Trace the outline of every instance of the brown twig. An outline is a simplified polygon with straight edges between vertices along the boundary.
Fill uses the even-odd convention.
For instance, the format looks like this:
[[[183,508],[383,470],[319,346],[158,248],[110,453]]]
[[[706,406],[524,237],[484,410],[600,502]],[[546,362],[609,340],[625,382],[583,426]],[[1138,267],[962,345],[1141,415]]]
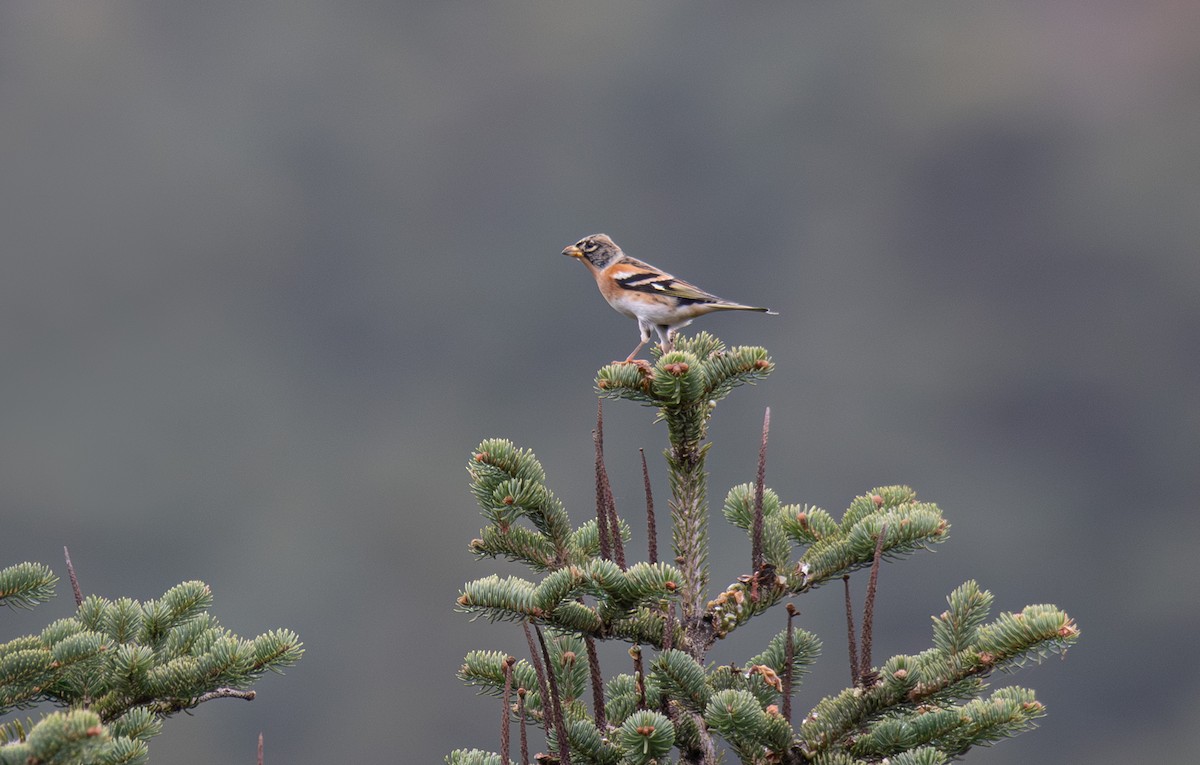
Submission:
[[[878,578],[887,531],[887,526],[885,523],[880,530],[874,552],[872,566],[865,600],[861,643],[862,647],[861,665],[858,675],[859,680],[863,681],[871,671],[871,667],[874,609]]]
[[[207,693],[203,694],[195,699],[197,704],[220,698],[235,698],[250,701],[254,700],[256,696],[256,692],[252,690],[243,690],[225,687],[216,689]]]
[[[596,509],[599,544],[601,558],[613,560],[612,534],[614,530],[610,529],[610,517],[608,513],[608,495],[610,491],[604,460],[603,449],[603,399],[598,401],[597,416],[597,426],[592,432],[595,451],[595,477]],[[615,531],[619,534],[619,527]]]
[[[639,447],[643,471],[644,485],[646,497],[648,543],[648,562],[653,564],[658,562],[657,547],[657,534],[653,498],[650,479],[644,449]]]
[[[504,680],[502,716],[500,735],[500,751],[504,765],[508,765],[511,761],[510,754],[510,722],[511,714],[510,701],[512,689],[513,673],[513,667],[516,661],[512,655],[506,657],[504,664]]]
[[[550,688],[554,725],[558,742],[558,753],[562,765],[571,765],[565,722],[558,685],[552,662],[542,630],[535,624],[534,629],[546,668],[547,681]],[[544,710],[546,705],[542,704]]]
[[[785,671],[782,680],[782,715],[787,722],[791,724],[791,709],[793,685],[794,663],[794,628],[793,621],[798,612],[794,604],[788,602],[786,609],[788,616],[787,621],[785,659]]]
[[[674,602],[669,602],[664,619],[662,642],[662,651],[672,650],[673,646],[675,627],[675,611]]]
[[[859,671],[856,637],[856,631],[854,623],[851,593],[848,573],[842,577],[844,583],[845,603],[845,610],[847,622],[851,684],[856,685],[858,681]]]
[[[764,418],[756,479],[754,513],[752,532],[752,570],[756,572],[763,566],[763,504],[766,458],[770,420],[770,408],[767,406]]]
[[[521,760],[522,765],[526,765],[529,761],[529,757],[526,726],[526,720],[525,699],[528,692],[524,687],[518,689],[518,703],[519,737],[520,742]]]
[[[64,545],[64,555],[75,601],[77,607],[81,606],[83,602],[83,597],[73,565],[70,557],[68,548]]]
[[[585,635],[584,640],[587,653],[593,697],[594,716],[596,727],[602,732],[607,730],[603,681],[595,639],[589,635]]]
[[[524,621],[522,625],[530,653],[531,662],[538,680],[544,726],[548,732],[553,723],[554,717],[549,688],[546,676],[546,670],[543,664],[528,621]]]
[[[263,734],[261,731],[258,737],[257,758],[257,765],[264,765],[264,739]]]
[[[639,697],[638,709],[646,709],[647,705],[644,668],[641,648],[639,644],[635,644],[628,650],[634,662],[635,681]]]

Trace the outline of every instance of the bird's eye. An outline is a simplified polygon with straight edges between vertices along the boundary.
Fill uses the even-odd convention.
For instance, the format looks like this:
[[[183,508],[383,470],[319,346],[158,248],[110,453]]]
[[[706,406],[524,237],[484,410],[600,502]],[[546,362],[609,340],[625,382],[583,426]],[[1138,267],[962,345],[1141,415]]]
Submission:
[[[583,243],[583,247],[584,251],[590,252],[595,250],[598,246],[596,242],[591,240],[589,240]]]

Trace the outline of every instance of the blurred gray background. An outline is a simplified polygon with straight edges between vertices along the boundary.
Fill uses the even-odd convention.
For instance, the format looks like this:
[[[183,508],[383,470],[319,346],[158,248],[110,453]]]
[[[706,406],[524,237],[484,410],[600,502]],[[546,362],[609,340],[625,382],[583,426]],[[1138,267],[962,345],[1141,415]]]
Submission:
[[[496,570],[466,553],[482,522],[466,488],[465,460],[482,437],[505,436],[537,451],[577,524],[591,513],[592,374],[636,343],[636,325],[607,308],[584,270],[558,252],[581,236],[604,230],[628,251],[730,299],[772,306],[780,316],[711,316],[696,323],[733,344],[764,344],[779,364],[773,378],[722,403],[711,428],[711,499],[753,476],[763,407],[773,408],[768,482],[786,500],[840,510],[873,485],[905,482],[942,507],[954,527],[949,543],[882,572],[876,656],[923,650],[949,590],[971,577],[993,591],[998,611],[1052,601],[1076,617],[1084,635],[1076,651],[1017,675],[1050,707],[1040,731],[970,755],[974,763],[1188,761],[1199,743],[1192,649],[1200,618],[1196,604],[1200,430],[1200,4],[1184,2],[630,3],[9,2],[0,7],[0,565],[38,559],[65,575],[60,551],[69,545],[85,591],[150,599],[185,578],[212,584],[217,618],[243,636],[282,626],[299,630],[308,654],[286,678],[265,678],[256,702],[215,701],[169,724],[150,750],[157,763],[253,762],[257,732],[264,731],[268,763],[437,762],[455,746],[495,748],[496,703],[458,685],[453,672],[470,648],[523,649],[517,627],[472,622],[452,609],[461,582]],[[609,465],[621,508],[641,513],[639,446],[652,457],[659,503],[665,509],[664,431],[649,411],[625,402],[608,406]],[[847,683],[840,592],[830,587],[799,600],[804,625],[825,637],[826,654],[799,697],[802,711]],[[714,521],[713,583],[722,586],[747,568],[745,539]],[[66,584],[55,601],[30,613],[0,613],[0,639],[26,633],[72,611]],[[783,626],[782,612],[720,644],[713,658],[740,661]],[[608,671],[627,670],[620,648],[606,651]]]

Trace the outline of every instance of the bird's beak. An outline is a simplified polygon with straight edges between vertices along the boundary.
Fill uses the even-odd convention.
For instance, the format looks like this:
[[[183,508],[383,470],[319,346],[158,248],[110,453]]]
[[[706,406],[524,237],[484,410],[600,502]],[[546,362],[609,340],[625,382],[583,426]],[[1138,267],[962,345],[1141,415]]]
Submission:
[[[562,253],[563,255],[572,257],[579,258],[583,256],[583,250],[576,245],[571,245],[563,249]]]

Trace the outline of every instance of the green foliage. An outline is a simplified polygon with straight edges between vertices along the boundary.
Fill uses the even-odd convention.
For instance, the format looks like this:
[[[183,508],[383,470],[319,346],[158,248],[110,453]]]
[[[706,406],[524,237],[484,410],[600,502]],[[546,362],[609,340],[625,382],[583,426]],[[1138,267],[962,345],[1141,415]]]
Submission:
[[[53,597],[54,587],[58,580],[49,568],[41,564],[25,562],[0,570],[0,605],[23,608],[30,608]]]
[[[611,522],[599,487],[597,517],[572,529],[565,508],[547,486],[545,472],[533,453],[498,438],[483,441],[468,462],[472,491],[488,524],[471,544],[473,554],[524,563],[533,577],[491,575],[465,584],[457,600],[460,610],[495,621],[518,621],[543,628],[558,705],[544,699],[537,661],[514,661],[511,689],[525,689],[522,713],[508,696],[510,718],[543,728],[550,751],[575,763],[668,763],[674,749],[681,763],[714,763],[716,736],[744,763],[942,765],[970,750],[1029,730],[1045,710],[1029,690],[1009,686],[984,696],[991,673],[1069,649],[1080,634],[1070,618],[1054,606],[1038,605],[990,618],[993,596],[971,580],[949,594],[947,611],[933,618],[932,647],[916,655],[898,655],[873,668],[867,655],[852,687],[824,699],[793,727],[789,705],[822,648],[819,638],[796,626],[778,633],[742,666],[706,663],[711,645],[781,602],[864,568],[899,559],[947,540],[949,526],[936,504],[920,500],[909,486],[880,486],[853,499],[839,519],[817,506],[784,503],[776,492],[755,482],[733,486],[721,507],[725,520],[746,531],[763,564],[707,599],[707,426],[717,402],[738,386],[765,378],[775,367],[763,348],[729,348],[702,332],[648,363],[611,364],[598,371],[596,389],[603,398],[630,400],[656,408],[667,429],[666,463],[671,492],[673,563],[624,563],[622,557],[605,554],[600,534]],[[472,651],[459,671],[459,678],[488,696],[505,695],[507,656],[496,651]],[[613,639],[631,643],[635,669],[603,680],[598,664],[589,667],[589,641]],[[447,757],[447,763],[500,763],[500,755],[460,749]],[[631,538],[627,522],[616,520],[620,540]]]
[[[144,762],[148,755],[147,741],[161,731],[162,719],[219,696],[254,697],[247,689],[267,671],[278,672],[297,663],[303,652],[299,638],[289,630],[274,630],[247,641],[227,631],[206,611],[212,604],[212,593],[206,584],[194,580],[173,587],[158,599],[140,602],[125,597],[114,601],[95,596],[85,598],[74,616],[57,620],[35,635],[20,637],[0,645],[0,715],[48,701],[67,710],[47,714],[39,721],[13,719],[0,725],[0,763],[93,763],[106,765]],[[21,564],[0,571],[0,585],[9,604],[29,606],[50,598],[55,577],[43,565]]]

